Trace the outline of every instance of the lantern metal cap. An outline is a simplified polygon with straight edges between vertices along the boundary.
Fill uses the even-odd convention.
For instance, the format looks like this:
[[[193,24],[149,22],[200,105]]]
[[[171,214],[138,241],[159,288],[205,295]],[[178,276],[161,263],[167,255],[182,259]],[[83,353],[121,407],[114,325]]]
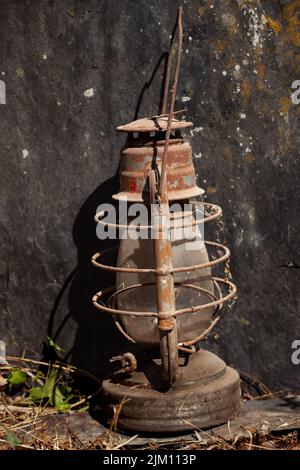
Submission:
[[[158,132],[167,130],[168,120],[168,115],[164,115],[162,116],[155,116],[151,118],[145,118],[139,119],[127,124],[116,127],[116,130],[122,132]],[[176,130],[193,127],[193,123],[189,121],[178,120],[173,117],[171,125],[171,130]]]

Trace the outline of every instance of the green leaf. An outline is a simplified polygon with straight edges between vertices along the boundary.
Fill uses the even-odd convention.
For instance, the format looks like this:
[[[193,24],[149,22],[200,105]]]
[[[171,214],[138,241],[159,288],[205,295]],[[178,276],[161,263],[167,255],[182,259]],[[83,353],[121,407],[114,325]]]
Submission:
[[[40,379],[43,380],[45,379],[45,374],[41,371],[37,371],[33,378],[33,381],[36,381]]]
[[[61,404],[56,404],[55,406],[56,410],[60,412],[64,412],[69,409],[71,405],[68,403],[59,403]]]
[[[49,398],[51,405],[53,405],[54,407],[55,402],[55,398],[54,394],[56,383],[58,376],[58,369],[53,369],[50,373],[46,380],[44,387],[44,395]]]
[[[79,409],[78,408],[78,412],[85,412],[89,410],[89,403],[86,404]]]
[[[47,336],[47,344],[51,347],[52,347],[56,350],[61,352],[65,352],[65,350],[55,343],[53,339],[51,337]]]
[[[18,438],[15,433],[14,433],[5,426],[2,424],[0,424],[0,426],[2,426],[5,431],[6,435],[6,440],[9,446],[14,449],[16,447],[20,444],[21,444],[21,442]]]
[[[7,380],[8,380],[9,388],[10,392],[13,387],[17,387],[25,383],[27,379],[27,373],[17,368],[13,368],[11,372]]]
[[[45,394],[44,387],[41,387],[37,386],[39,387],[34,387],[29,390],[28,393],[28,398],[33,402],[40,401],[44,399],[45,398]]]
[[[54,392],[52,395],[52,405],[59,411],[65,411],[70,408],[70,406],[69,401],[72,399],[73,395],[69,393],[72,389],[69,387],[62,387],[57,384],[56,384],[54,388]]]
[[[29,399],[34,402],[43,400],[44,399],[48,399],[50,402],[52,406],[54,402],[54,391],[58,373],[58,370],[54,369],[50,372],[50,373],[45,382],[44,386],[38,386],[34,387],[29,390]]]
[[[51,405],[55,407],[59,411],[64,411],[70,408],[69,402],[73,396],[70,392],[72,391],[71,387],[66,386],[66,387],[61,386],[57,383],[58,379],[58,369],[53,369],[47,378],[43,387],[34,387],[29,390],[28,395],[29,399],[34,402],[41,401],[45,399],[48,399]]]
[[[64,395],[67,396],[68,396],[72,395],[73,398],[72,391],[73,391],[73,390],[71,386],[62,386],[62,390]]]
[[[20,444],[21,444],[21,442],[16,435],[16,434],[9,430],[6,430],[6,440],[9,446],[14,449],[16,447]]]
[[[56,386],[54,390],[53,398],[52,402],[53,406],[58,407],[59,407],[65,403],[65,398],[59,386]]]

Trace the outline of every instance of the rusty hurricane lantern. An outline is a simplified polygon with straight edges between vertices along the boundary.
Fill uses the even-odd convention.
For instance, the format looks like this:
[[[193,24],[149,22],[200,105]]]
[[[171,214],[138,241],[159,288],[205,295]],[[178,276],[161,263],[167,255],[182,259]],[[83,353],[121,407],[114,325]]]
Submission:
[[[127,140],[121,154],[120,177],[120,192],[112,197],[121,202],[126,201],[129,205],[142,204],[149,209],[148,221],[139,227],[140,237],[122,236],[118,247],[116,267],[105,262],[106,253],[96,253],[92,258],[93,266],[116,273],[116,286],[97,293],[93,298],[94,305],[100,311],[113,316],[116,326],[128,341],[128,352],[111,360],[120,364],[102,384],[103,408],[108,419],[112,417],[118,405],[118,427],[126,431],[159,433],[186,431],[196,428],[204,428],[223,423],[236,414],[240,407],[240,383],[238,373],[214,354],[202,348],[201,343],[217,323],[224,304],[235,297],[236,287],[227,276],[215,277],[212,271],[228,262],[230,253],[227,247],[212,241],[204,241],[202,227],[207,223],[217,219],[222,215],[221,207],[201,201],[204,191],[197,186],[190,144],[183,139],[182,130],[192,127],[192,123],[175,118],[174,108],[179,72],[182,41],[182,12],[179,8],[177,21],[178,41],[173,88],[169,91],[170,71],[175,48],[173,36],[171,42],[168,59],[162,108],[159,116],[141,119],[117,128],[120,132],[127,133]],[[134,225],[129,214],[125,223],[114,224],[105,219],[104,210],[94,216],[97,223],[108,227],[114,225],[128,234]],[[169,101],[169,111],[165,112]]]

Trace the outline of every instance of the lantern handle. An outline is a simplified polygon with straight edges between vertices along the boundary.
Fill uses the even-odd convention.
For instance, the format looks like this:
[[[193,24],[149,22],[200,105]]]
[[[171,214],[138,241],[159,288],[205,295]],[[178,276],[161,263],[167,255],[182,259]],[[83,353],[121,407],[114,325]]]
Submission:
[[[176,32],[182,20],[182,7],[179,7],[177,15],[177,18],[175,26],[172,35],[169,48],[167,62],[165,79],[163,96],[161,108],[160,112],[160,116],[164,115],[165,117],[167,114],[167,107],[169,88],[171,70],[172,60],[173,62],[174,48],[174,41]],[[179,30],[179,34],[180,36],[180,32]]]

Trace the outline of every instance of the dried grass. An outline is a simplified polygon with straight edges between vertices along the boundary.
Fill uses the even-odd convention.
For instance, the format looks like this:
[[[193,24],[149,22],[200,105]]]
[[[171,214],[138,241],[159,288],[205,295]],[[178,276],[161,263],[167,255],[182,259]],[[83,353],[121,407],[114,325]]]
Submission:
[[[136,448],[135,442],[138,435],[120,439],[120,434],[116,434],[118,418],[125,400],[115,407],[114,414],[110,427],[104,432],[100,433],[98,437],[88,444],[82,442],[75,432],[66,425],[62,431],[61,423],[48,425],[47,418],[51,416],[56,417],[59,413],[52,407],[40,404],[27,406],[21,405],[22,401],[19,397],[12,398],[4,392],[6,381],[5,374],[17,364],[25,368],[30,368],[32,364],[39,365],[46,365],[38,361],[31,361],[25,358],[8,358],[13,364],[0,367],[0,432],[0,450],[14,449],[57,450],[112,450]],[[237,434],[232,433],[229,421],[228,424],[229,439],[224,439],[218,436],[195,429],[194,434],[195,438],[191,441],[183,440],[167,444],[151,443],[137,448],[155,450],[161,447],[176,450],[275,450],[281,449],[292,450],[300,450],[300,443],[297,431],[286,432],[282,425],[282,432],[270,433],[266,421],[257,429],[248,428]],[[254,378],[242,373],[246,379],[247,389],[244,398],[249,399],[265,399],[275,396],[266,386]],[[62,368],[72,373],[77,372],[74,367],[59,364],[54,366]],[[249,389],[250,383],[257,392],[256,396],[251,395]],[[73,409],[77,407],[70,407],[67,414],[79,413]]]

